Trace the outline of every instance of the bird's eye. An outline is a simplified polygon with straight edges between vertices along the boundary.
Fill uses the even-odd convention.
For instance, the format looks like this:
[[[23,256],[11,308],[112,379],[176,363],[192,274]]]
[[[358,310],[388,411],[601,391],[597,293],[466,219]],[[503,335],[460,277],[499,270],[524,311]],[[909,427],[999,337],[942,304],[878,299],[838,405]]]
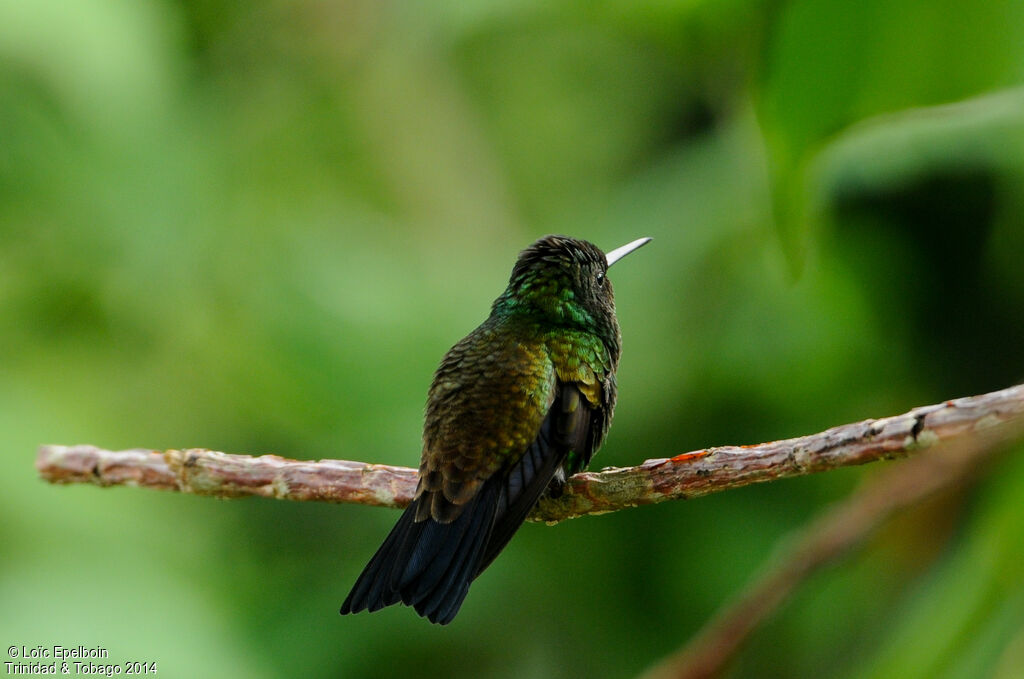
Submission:
[[[598,271],[596,277],[597,284],[598,283],[602,283],[604,280],[605,276],[605,272],[603,271]]]

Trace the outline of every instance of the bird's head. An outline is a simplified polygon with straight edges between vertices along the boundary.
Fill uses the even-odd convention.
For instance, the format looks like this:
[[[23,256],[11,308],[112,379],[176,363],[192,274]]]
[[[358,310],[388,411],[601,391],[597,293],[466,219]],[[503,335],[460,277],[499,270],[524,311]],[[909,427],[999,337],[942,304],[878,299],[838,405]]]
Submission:
[[[538,240],[521,252],[513,269],[507,290],[495,302],[494,309],[496,313],[522,313],[538,316],[554,325],[574,327],[596,332],[615,324],[613,287],[607,275],[609,267],[627,254],[649,242],[652,238],[641,238],[606,254],[590,242],[565,236],[549,235]]]

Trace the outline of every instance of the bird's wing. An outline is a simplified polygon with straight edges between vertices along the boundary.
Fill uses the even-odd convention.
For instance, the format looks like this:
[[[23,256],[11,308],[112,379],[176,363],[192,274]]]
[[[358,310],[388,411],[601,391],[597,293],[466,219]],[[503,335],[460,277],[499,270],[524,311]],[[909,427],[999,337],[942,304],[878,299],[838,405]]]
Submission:
[[[563,467],[566,477],[585,469],[593,455],[602,444],[609,428],[616,402],[617,390],[615,375],[617,356],[601,339],[588,333],[562,333],[557,341],[551,343],[550,352],[559,382],[574,385],[579,392],[583,412],[575,429],[568,431],[569,437],[565,443],[570,448]],[[568,410],[571,400],[563,403],[563,410]]]
[[[590,334],[559,333],[557,341],[539,334],[501,332],[484,324],[447,354],[436,374],[428,402],[423,457],[417,494],[417,522],[431,518],[444,524],[456,519],[485,485],[498,487],[494,528],[488,540],[477,573],[483,570],[508,542],[556,475],[561,479],[584,468],[606,435],[615,399],[614,369],[609,353],[600,340]]]
[[[611,354],[599,339],[589,334],[564,332],[546,342],[549,356],[555,368],[555,395],[536,436],[521,458],[509,469],[500,492],[494,527],[483,553],[478,573],[488,566],[509,541],[546,489],[558,495],[566,477],[584,468],[605,437],[614,407],[616,388]]]
[[[536,437],[524,454],[509,470],[500,487],[493,529],[482,555],[477,574],[485,569],[507,544],[566,461],[568,454],[586,445],[594,418],[594,409],[588,404],[577,384],[558,381],[556,389],[557,395]]]

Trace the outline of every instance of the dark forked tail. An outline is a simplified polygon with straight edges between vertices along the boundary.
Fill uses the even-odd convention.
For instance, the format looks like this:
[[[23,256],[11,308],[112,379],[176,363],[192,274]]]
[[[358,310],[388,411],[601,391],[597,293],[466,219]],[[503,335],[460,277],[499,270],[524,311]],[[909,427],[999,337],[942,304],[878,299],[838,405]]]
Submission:
[[[488,482],[458,517],[446,525],[430,518],[418,523],[414,521],[418,499],[408,507],[360,576],[340,609],[341,614],[355,613],[364,610],[374,611],[399,602],[412,606],[421,615],[438,624],[448,624],[456,615],[468,591],[469,585],[478,573],[486,545],[492,532],[499,490],[499,484]]]

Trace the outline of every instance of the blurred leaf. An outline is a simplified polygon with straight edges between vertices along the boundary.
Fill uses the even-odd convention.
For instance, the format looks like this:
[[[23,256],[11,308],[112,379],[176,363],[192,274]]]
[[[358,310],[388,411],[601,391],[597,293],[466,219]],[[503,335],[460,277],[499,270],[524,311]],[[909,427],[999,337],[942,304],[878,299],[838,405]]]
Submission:
[[[904,184],[916,176],[948,167],[960,170],[974,166],[1012,171],[1024,169],[1024,87],[1018,87],[950,104],[908,110],[870,118],[850,127],[831,141],[816,157],[810,173],[814,181],[813,205],[821,209],[845,195]]]
[[[807,0],[788,4],[781,12],[774,37],[769,42],[763,79],[758,90],[758,110],[769,154],[777,225],[787,255],[795,271],[802,266],[808,233],[815,221],[808,207],[809,164],[831,137],[858,120],[889,111],[959,100],[989,90],[1016,84],[1024,77],[1024,5],[1010,0],[968,5],[952,0],[871,0],[853,5],[842,0]],[[889,149],[889,154],[900,155],[901,149]]]

